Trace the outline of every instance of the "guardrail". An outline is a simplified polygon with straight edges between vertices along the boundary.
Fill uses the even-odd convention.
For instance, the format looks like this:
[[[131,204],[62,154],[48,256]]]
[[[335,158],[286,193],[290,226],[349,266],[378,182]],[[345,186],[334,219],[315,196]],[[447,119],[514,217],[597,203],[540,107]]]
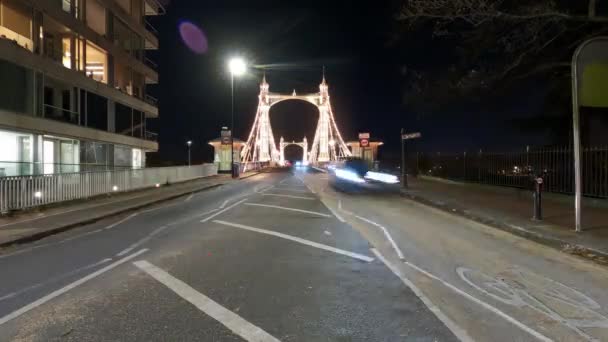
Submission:
[[[204,164],[202,165],[124,170],[77,173],[69,173],[33,176],[4,177],[0,179],[0,213],[36,207],[44,205],[66,201],[89,198],[94,196],[119,192],[124,192],[210,176],[217,175],[217,166],[213,164]]]

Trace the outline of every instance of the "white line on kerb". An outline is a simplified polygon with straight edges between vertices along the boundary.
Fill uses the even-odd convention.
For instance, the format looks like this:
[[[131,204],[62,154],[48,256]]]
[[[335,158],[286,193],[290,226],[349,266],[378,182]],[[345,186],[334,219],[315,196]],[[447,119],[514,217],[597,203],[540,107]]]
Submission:
[[[529,327],[495,307],[475,297],[453,285],[434,275],[416,265],[413,264],[407,261],[403,261],[404,264],[434,280],[438,281],[448,288],[477,304],[496,314],[541,341],[548,342],[552,342],[553,340]]]
[[[305,213],[325,217],[331,217],[331,215],[326,214],[318,212],[311,211],[294,208],[280,206],[263,204],[255,203],[244,203],[245,205],[254,206],[265,207],[278,209],[297,212]]]
[[[443,313],[420,289],[407,278],[402,273],[399,269],[386,260],[383,255],[374,248],[370,249],[376,256],[380,260],[408,287],[414,292],[414,293],[429,309],[459,340],[465,342],[474,341],[465,330],[460,327]]]
[[[143,249],[137,252],[119,260],[76,281],[41,298],[9,314],[1,318],[0,319],[0,326],[7,322],[18,317],[27,312],[40,306],[53,299],[102,274],[134,258],[142,254],[147,251],[147,249]]]
[[[267,196],[271,196],[282,197],[298,199],[309,200],[315,200],[315,198],[299,196],[289,195],[281,194],[267,193],[263,193],[260,195]]]
[[[344,255],[360,260],[367,262],[373,261],[375,259],[364,255],[360,254],[343,250],[297,237],[277,232],[253,227],[240,224],[234,223],[218,220],[215,220],[212,222],[224,225],[242,229],[255,232],[274,236],[293,241],[306,245]]]
[[[230,206],[219,211],[212,215],[211,215],[200,221],[201,222],[203,223],[208,221],[213,218],[229,210],[246,201],[247,199],[245,198],[240,201],[235,203]]]
[[[0,301],[12,298],[18,296],[23,293],[40,287],[45,285],[65,278],[74,275],[78,273],[89,269],[94,268],[103,264],[111,261],[113,259],[107,258],[94,263],[73,270],[66,273],[55,276],[47,279],[43,282],[39,283],[23,288],[19,290],[0,297]]]
[[[133,262],[134,265],[190,303],[203,312],[219,322],[238,335],[247,341],[264,342],[278,342],[280,341],[260,328],[252,324],[233,312],[218,304],[210,298],[199,292],[187,284],[145,260]]]
[[[358,216],[360,215],[356,215],[354,216],[360,220],[361,220],[379,228],[382,230],[385,236],[400,259],[403,260],[404,256],[402,252],[395,242],[390,234],[387,229],[383,226],[379,224],[364,217]]]

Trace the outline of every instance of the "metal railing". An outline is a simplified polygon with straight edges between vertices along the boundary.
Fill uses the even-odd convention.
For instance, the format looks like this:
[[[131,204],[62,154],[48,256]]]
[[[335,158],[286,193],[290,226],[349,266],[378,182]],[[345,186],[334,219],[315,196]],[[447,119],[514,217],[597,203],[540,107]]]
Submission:
[[[144,138],[145,140],[157,142],[158,140],[158,133],[153,132],[146,130],[145,133]]]
[[[532,188],[531,175],[542,176],[544,180],[543,187],[545,191],[568,194],[572,194],[574,190],[573,159],[573,152],[570,147],[542,148],[527,148],[520,152],[496,153],[489,153],[481,150],[474,153],[468,152],[454,154],[430,153],[419,153],[415,155],[408,161],[410,170],[415,170],[420,174],[461,181],[501,186],[521,188]],[[583,149],[582,155],[583,175],[583,195],[591,197],[608,198],[608,147],[588,147]]]
[[[146,19],[144,19],[145,28],[152,33],[157,36],[158,36],[158,30]]]
[[[154,70],[158,70],[158,64],[149,58],[147,57],[144,58],[144,63],[149,66],[153,68]]]
[[[54,106],[48,104],[44,104],[44,117],[50,119],[69,123],[74,124],[79,124],[79,113],[74,111]]]
[[[143,169],[76,173],[71,173],[31,176],[8,177],[0,178],[0,213],[5,213],[14,210],[20,210],[60,202],[88,198],[99,195],[140,189],[216,175],[217,171],[217,166],[213,164],[201,164],[203,165]]]
[[[146,102],[154,106],[158,106],[158,99],[148,94],[145,94],[145,99],[144,97],[145,102]]]
[[[269,162],[247,162],[245,163],[239,163],[239,173],[243,173],[251,171],[258,171],[263,169],[269,166]]]

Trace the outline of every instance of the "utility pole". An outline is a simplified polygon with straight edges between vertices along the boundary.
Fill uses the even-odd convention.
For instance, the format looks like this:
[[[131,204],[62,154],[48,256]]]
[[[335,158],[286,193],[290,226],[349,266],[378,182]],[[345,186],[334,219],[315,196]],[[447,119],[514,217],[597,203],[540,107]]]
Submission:
[[[405,155],[405,142],[403,138],[404,130],[402,127],[401,130],[400,138],[401,144],[401,171],[402,185],[403,189],[408,187],[407,176],[405,168],[406,168]]]

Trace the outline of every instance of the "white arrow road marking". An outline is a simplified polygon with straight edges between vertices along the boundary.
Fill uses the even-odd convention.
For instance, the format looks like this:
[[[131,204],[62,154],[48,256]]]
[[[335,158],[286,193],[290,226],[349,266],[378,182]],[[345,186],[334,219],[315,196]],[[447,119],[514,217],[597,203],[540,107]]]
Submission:
[[[135,267],[136,266],[158,281],[203,312],[219,322],[247,341],[264,342],[278,342],[280,341],[260,328],[252,324],[233,312],[227,309],[182,281],[174,277],[168,273],[145,260],[134,262]]]
[[[36,308],[61,295],[110,270],[138,256],[147,251],[147,249],[143,249],[137,252],[119,260],[76,281],[41,298],[9,314],[1,318],[0,319],[0,325],[12,320]]]
[[[215,220],[212,222],[224,225],[246,230],[282,238],[310,246],[339,254],[348,256],[362,261],[369,262],[373,261],[375,259],[364,255],[339,249],[312,241],[289,235],[269,230],[262,229],[244,225],[240,224],[234,223],[218,220]]]

